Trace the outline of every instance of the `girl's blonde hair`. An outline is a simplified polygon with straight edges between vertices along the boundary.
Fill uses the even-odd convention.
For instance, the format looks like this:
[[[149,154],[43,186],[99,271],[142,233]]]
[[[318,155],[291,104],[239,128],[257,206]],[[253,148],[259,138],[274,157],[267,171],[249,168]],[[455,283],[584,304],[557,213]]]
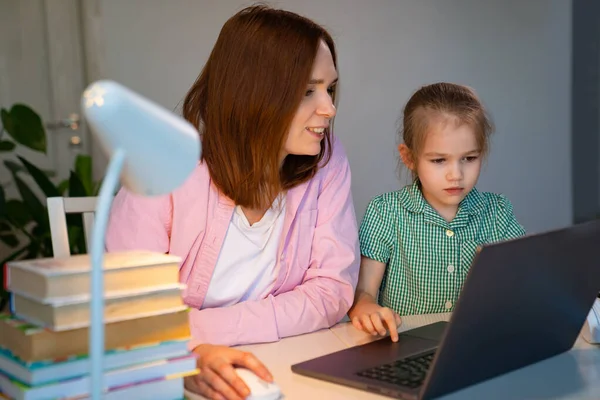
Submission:
[[[403,125],[400,134],[400,138],[409,149],[413,160],[416,162],[425,142],[426,134],[432,123],[449,120],[459,126],[465,124],[472,126],[475,131],[477,141],[482,157],[486,156],[489,150],[489,138],[493,130],[493,125],[484,107],[475,92],[469,87],[451,83],[441,82],[422,87],[413,94],[405,106],[403,114]]]

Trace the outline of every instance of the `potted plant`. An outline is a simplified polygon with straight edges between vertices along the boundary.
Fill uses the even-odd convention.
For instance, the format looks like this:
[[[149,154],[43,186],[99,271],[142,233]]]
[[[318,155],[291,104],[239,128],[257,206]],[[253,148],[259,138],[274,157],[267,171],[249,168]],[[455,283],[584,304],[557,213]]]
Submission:
[[[6,262],[17,259],[26,259],[52,256],[52,249],[46,198],[57,196],[96,196],[100,182],[94,182],[92,176],[92,164],[90,155],[78,155],[69,178],[56,184],[53,180],[54,174],[50,171],[44,171],[18,154],[21,146],[43,153],[47,152],[47,143],[46,132],[40,116],[31,108],[23,104],[15,104],[9,110],[0,108],[0,155],[6,168],[10,173],[11,179],[0,186],[0,240],[12,251],[0,259],[0,282],[4,282],[4,266]],[[68,234],[72,254],[80,254],[86,252],[82,221],[80,215],[67,215]],[[14,183],[19,194],[17,198],[7,198],[5,187]],[[7,304],[8,294],[2,284],[0,290],[0,312]],[[28,186],[27,181],[33,181],[38,188]],[[22,179],[28,174],[32,179]]]

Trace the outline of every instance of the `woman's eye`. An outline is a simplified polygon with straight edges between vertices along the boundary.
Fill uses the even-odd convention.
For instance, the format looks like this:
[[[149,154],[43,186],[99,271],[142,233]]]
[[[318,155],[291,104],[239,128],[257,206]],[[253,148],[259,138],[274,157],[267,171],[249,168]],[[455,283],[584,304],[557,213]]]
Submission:
[[[306,97],[311,96],[314,92],[314,90],[310,89],[306,91],[305,95]]]

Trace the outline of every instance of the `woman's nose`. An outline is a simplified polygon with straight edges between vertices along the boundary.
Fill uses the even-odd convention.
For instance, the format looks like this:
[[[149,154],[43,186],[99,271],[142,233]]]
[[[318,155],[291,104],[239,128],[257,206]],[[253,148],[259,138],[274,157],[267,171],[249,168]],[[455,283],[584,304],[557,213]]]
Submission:
[[[331,96],[327,95],[322,101],[321,99],[319,106],[317,110],[317,114],[321,116],[323,116],[329,119],[333,118],[336,114],[337,111],[332,99]]]

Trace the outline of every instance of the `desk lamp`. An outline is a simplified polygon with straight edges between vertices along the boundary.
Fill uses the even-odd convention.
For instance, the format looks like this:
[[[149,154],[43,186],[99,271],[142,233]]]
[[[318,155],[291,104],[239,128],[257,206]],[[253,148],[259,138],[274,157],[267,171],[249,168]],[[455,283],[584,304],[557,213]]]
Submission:
[[[90,395],[93,400],[99,400],[104,390],[103,379],[104,333],[104,288],[103,265],[105,246],[105,235],[113,196],[120,181],[130,192],[150,196],[169,193],[182,184],[192,172],[200,159],[201,147],[198,133],[194,126],[162,107],[114,81],[102,80],[93,83],[84,90],[81,105],[84,117],[103,150],[111,158],[98,197],[90,248],[91,267],[90,302],[90,332],[89,343],[91,388]]]

